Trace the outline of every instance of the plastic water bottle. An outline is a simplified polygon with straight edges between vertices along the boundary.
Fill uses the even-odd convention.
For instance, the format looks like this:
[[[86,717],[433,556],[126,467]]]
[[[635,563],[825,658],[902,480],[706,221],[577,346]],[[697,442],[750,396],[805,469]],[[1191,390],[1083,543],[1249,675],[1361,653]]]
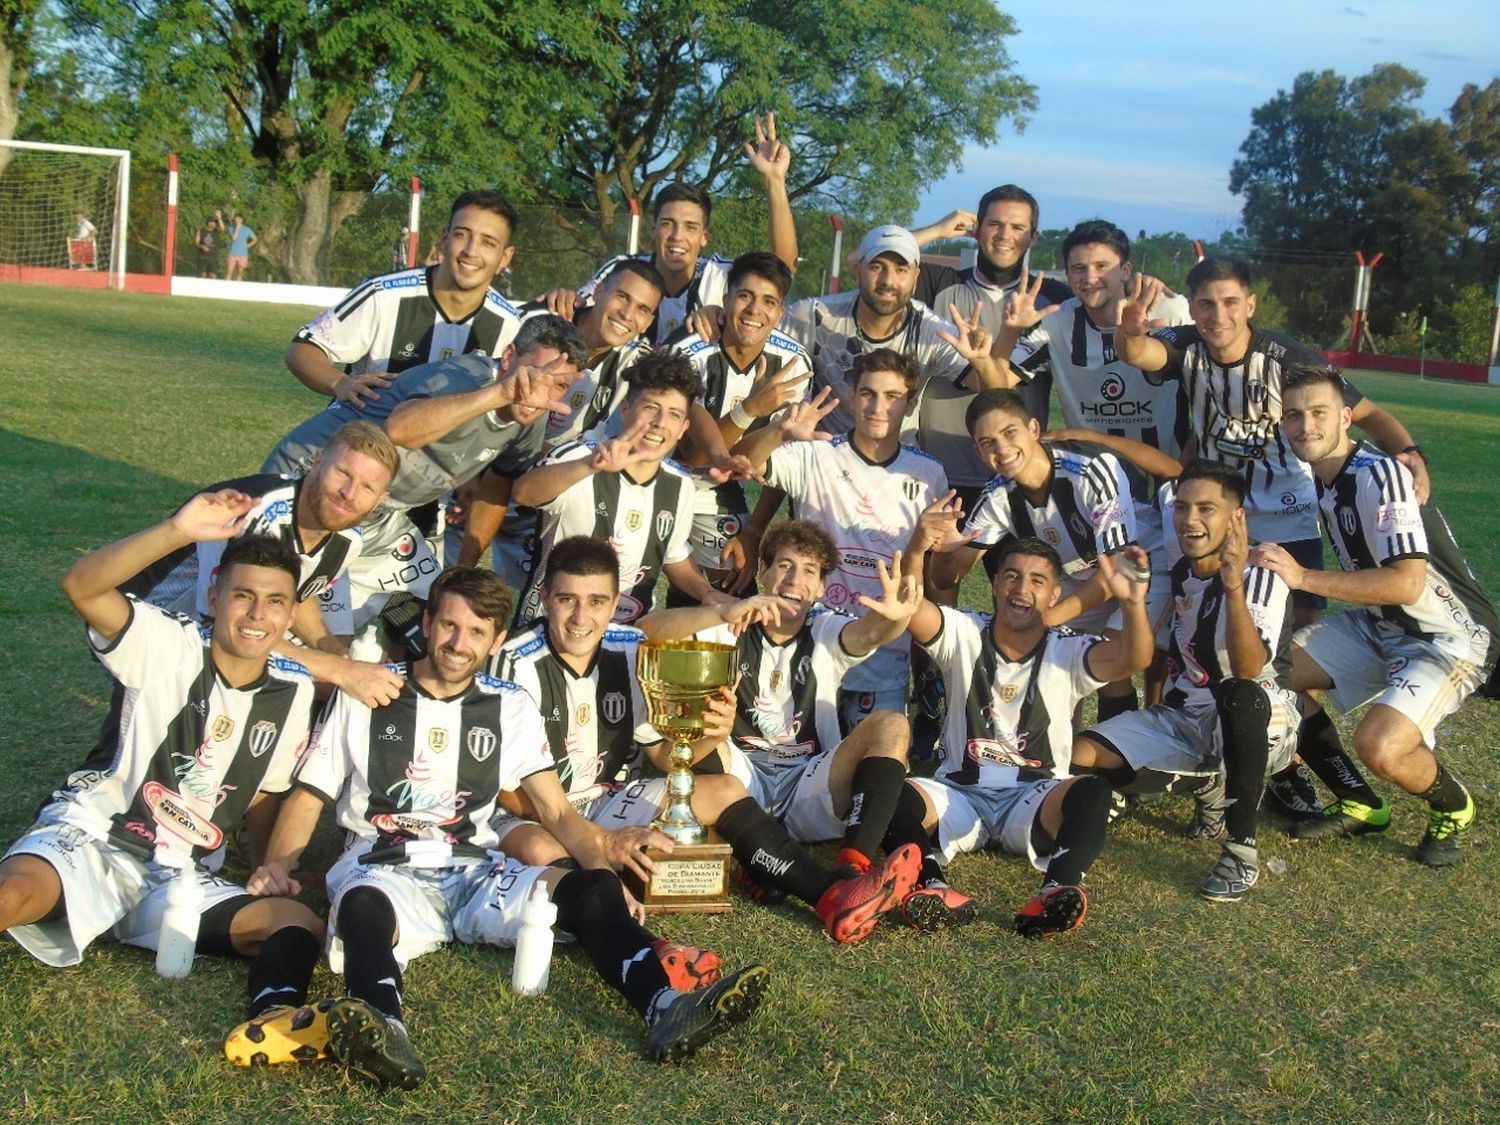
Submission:
[[[192,969],[204,895],[194,865],[190,862],[172,877],[167,888],[166,907],[159,932],[156,969],[161,976],[171,979],[185,978]]]
[[[550,900],[545,884],[538,881],[523,910],[522,927],[516,944],[511,986],[521,996],[533,996],[545,993],[548,983],[554,942],[553,927],[557,918],[557,908]]]
[[[349,655],[351,660],[378,664],[384,660],[384,654],[379,638],[378,624],[372,622],[357,636],[350,646]]]

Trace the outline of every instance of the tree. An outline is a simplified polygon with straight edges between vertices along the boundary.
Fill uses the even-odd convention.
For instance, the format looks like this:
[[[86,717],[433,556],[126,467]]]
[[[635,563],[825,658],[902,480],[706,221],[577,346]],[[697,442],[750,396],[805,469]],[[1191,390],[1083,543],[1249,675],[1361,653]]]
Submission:
[[[32,62],[32,38],[35,28],[35,18],[41,0],[0,0],[0,140],[14,139],[19,118],[20,102]],[[0,148],[0,173],[4,172],[12,157],[13,150]]]

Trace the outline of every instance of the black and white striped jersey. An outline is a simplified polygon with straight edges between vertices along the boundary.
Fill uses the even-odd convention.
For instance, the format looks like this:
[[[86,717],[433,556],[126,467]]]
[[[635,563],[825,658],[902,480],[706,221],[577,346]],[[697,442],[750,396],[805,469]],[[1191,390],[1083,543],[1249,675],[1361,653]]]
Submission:
[[[215,483],[203,491],[235,489],[256,499],[237,537],[252,535],[274,537],[292,548],[298,555],[300,574],[297,592],[298,600],[316,597],[332,588],[361,550],[361,536],[358,528],[326,533],[313,548],[303,548],[295,523],[295,510],[303,479],[268,473]],[[203,619],[210,617],[208,594],[217,579],[219,564],[228,540],[193,543],[166,556],[125,583],[120,589],[162,609]]]
[[[972,545],[988,548],[1014,538],[1038,537],[1055,548],[1061,558],[1065,577],[1080,582],[1091,577],[1099,553],[1112,554],[1137,541],[1136,501],[1132,498],[1133,472],[1112,452],[1088,443],[1056,442],[1043,445],[1053,461],[1053,476],[1042,504],[1034,505],[1016,480],[997,474],[982,493],[965,527],[978,533]]]
[[[1094,324],[1077,298],[1069,298],[1020,339],[1010,357],[1011,366],[1028,382],[1043,373],[1051,373],[1065,425],[1143,442],[1174,457],[1181,453],[1190,433],[1190,420],[1185,387],[1180,379],[1163,371],[1147,373],[1120,360],[1113,351],[1113,328],[1101,329]],[[1152,316],[1178,326],[1192,323],[1185,298],[1164,296],[1151,310]]]
[[[1247,488],[1245,505],[1252,541],[1284,543],[1316,537],[1316,495],[1310,468],[1296,457],[1281,432],[1283,372],[1288,365],[1303,363],[1321,367],[1327,365],[1322,356],[1301,342],[1278,332],[1253,328],[1246,354],[1239,362],[1225,367],[1214,362],[1194,325],[1157,329],[1150,334],[1165,346],[1169,360],[1160,374],[1180,378],[1187,395],[1198,456],[1224,463],[1243,471]],[[1346,383],[1346,405],[1355,406],[1364,396]]]
[[[996,646],[991,616],[939,606],[943,622],[938,636],[924,646],[944,676],[948,706],[943,731],[943,758],[935,776],[947,783],[1001,788],[1069,774],[1071,759],[1074,707],[1105,682],[1089,672],[1086,655],[1102,638],[1061,629],[1048,630],[1033,651],[1012,662]]]
[[[498,357],[513,340],[520,326],[520,310],[492,288],[487,290],[481,306],[465,320],[450,322],[432,296],[432,283],[435,267],[420,267],[372,277],[360,282],[341,301],[295,333],[294,340],[319,346],[334,364],[345,366],[352,375],[370,371],[400,372],[418,365],[469,353]]]
[[[1215,706],[1213,688],[1232,675],[1227,642],[1228,615],[1223,612],[1224,590],[1218,570],[1204,579],[1193,573],[1190,560],[1181,557],[1170,570],[1175,612],[1169,642],[1164,704],[1175,707],[1204,708]],[[1263,685],[1290,687],[1291,593],[1283,580],[1272,571],[1257,566],[1246,566],[1242,585],[1250,617],[1269,654],[1266,664],[1252,678]]]
[[[695,488],[688,472],[667,458],[645,483],[637,483],[626,472],[592,473],[537,509],[542,513],[542,555],[532,570],[532,581],[523,599],[518,621],[526,622],[540,614],[540,585],[552,544],[570,536],[583,535],[611,543],[620,561],[620,598],[614,619],[626,625],[652,609],[656,582],[664,565],[687,559]],[[580,441],[557,447],[542,463],[547,465],[592,458],[596,443]]]
[[[917,300],[910,303],[905,320],[891,336],[877,340],[866,335],[858,324],[855,309],[858,291],[805,298],[786,307],[780,329],[810,354],[814,372],[808,394],[815,395],[825,386],[833,389],[839,406],[825,418],[824,428],[832,432],[845,432],[853,427],[851,369],[858,355],[885,347],[917,359],[925,378],[918,396],[927,394],[926,383],[939,381],[956,384],[967,377],[969,363],[937,334],[956,328]],[[903,434],[916,436],[920,409],[914,403],[903,422]],[[935,456],[943,456],[942,451],[927,450]]]
[[[919,445],[942,460],[954,486],[980,487],[989,479],[990,471],[974,449],[965,424],[965,412],[976,391],[945,383],[925,387],[919,419]],[[976,306],[980,308],[980,323],[997,339],[1003,326],[1003,301],[1017,288],[1021,271],[1007,284],[993,284],[974,265],[960,270],[924,261],[914,297],[944,318],[950,316],[950,303],[957,306],[962,317],[971,316]],[[1030,415],[1047,429],[1052,382],[1049,372],[1042,371],[1019,388]],[[1064,280],[1044,276],[1036,304],[1039,309],[1057,305],[1071,297],[1071,289]]]
[[[555,767],[534,701],[517,685],[479,675],[462,694],[446,700],[434,698],[409,676],[395,700],[373,710],[342,691],[336,694],[298,769],[294,781],[336,805],[336,821],[347,833],[346,845],[368,840],[370,847],[362,861],[441,867],[485,856],[497,841],[491,822],[500,790],[516,789],[525,778]]]
[[[838,714],[838,693],[848,672],[867,658],[853,656],[844,649],[840,633],[854,618],[837,611],[818,606],[809,613],[803,627],[784,643],[773,642],[760,624],[753,625],[737,638],[726,624],[698,633],[700,640],[734,645],[740,678],[732,737],[738,749],[757,761],[770,766],[803,765],[810,756],[836,747],[842,738]]]
[[[774,450],[766,470],[766,483],[788,493],[793,516],[821,524],[833,537],[838,553],[838,566],[826,579],[823,601],[830,606],[862,615],[859,594],[878,599],[882,593],[878,565],[892,566],[895,553],[904,551],[923,511],[949,489],[943,467],[937,460],[912,445],[901,445],[889,461],[878,463],[867,459],[857,448],[850,434],[841,435],[830,441],[792,441]],[[846,678],[845,689],[871,692],[906,682],[910,640],[906,633],[882,648]]]
[[[569,413],[553,412],[547,418],[544,447],[550,449],[580,437],[595,438],[603,435],[606,426],[619,409],[629,391],[628,371],[651,351],[651,345],[645,337],[639,337],[604,352],[583,368],[565,395]],[[546,312],[546,306],[537,302],[524,306],[528,316]]]
[[[699,256],[693,277],[683,289],[675,293],[664,293],[652,324],[647,330],[646,337],[657,346],[665,344],[670,336],[682,329],[688,316],[706,306],[723,307],[726,301],[728,276],[734,261],[718,256]],[[591,303],[598,286],[618,262],[631,259],[627,254],[609,258],[577,292],[580,303]],[[654,262],[654,253],[634,254],[634,260]]]
[[[582,804],[613,790],[629,779],[639,762],[638,746],[659,742],[662,738],[649,723],[648,711],[636,672],[637,651],[643,635],[637,628],[622,626],[608,627],[587,673],[578,674],[555,652],[548,640],[545,620],[510,638],[497,656],[498,674],[522,687],[537,703],[556,770],[571,801]]]
[[[95,655],[119,685],[99,743],[50,800],[60,819],[143,858],[169,853],[183,859],[213,857],[259,792],[278,793],[288,790],[297,761],[306,744],[314,684],[301,664],[272,656],[261,678],[242,688],[229,687],[212,662],[208,628],[131,599],[130,619],[112,644],[90,629],[88,636]]]
[[[1412,636],[1427,640],[1439,635],[1468,637],[1475,651],[1489,655],[1475,659],[1482,667],[1492,663],[1500,636],[1495,609],[1480,586],[1440,510],[1434,505],[1419,506],[1408,468],[1364,442],[1357,442],[1338,474],[1328,486],[1319,481],[1317,490],[1323,525],[1343,571],[1367,570],[1408,558],[1427,559],[1426,586],[1416,604],[1378,607],[1383,617]]]

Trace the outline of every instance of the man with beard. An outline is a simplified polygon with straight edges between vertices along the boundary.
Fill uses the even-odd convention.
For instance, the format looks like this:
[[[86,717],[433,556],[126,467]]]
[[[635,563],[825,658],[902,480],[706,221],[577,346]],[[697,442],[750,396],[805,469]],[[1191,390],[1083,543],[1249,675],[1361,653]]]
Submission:
[[[536,705],[518,686],[477,674],[500,647],[512,608],[510,592],[496,575],[468,567],[446,570],[433,585],[424,621],[428,655],[415,663],[398,699],[374,711],[340,694],[301,765],[272,836],[267,863],[250,879],[252,890],[297,893],[291,873],[326,803],[332,803],[350,844],[326,877],[331,906],[329,966],[345,975],[346,993],[328,1012],[329,1045],[336,1059],[381,1083],[414,1089],[427,1075],[403,1025],[402,965],[455,939],[472,944],[514,945],[526,900],[541,883],[558,909],[557,927],[576,936],[602,978],[645,1019],[648,1053],[660,1062],[678,1059],[748,1016],[758,1005],[769,974],[753,965],[694,993],[675,990],[653,948],[658,940],[638,923],[644,913],[622,885],[600,844],[598,831],[575,811],[562,790]],[[520,789],[543,826],[563,845],[578,868],[528,866],[499,854],[492,819],[501,789]]]

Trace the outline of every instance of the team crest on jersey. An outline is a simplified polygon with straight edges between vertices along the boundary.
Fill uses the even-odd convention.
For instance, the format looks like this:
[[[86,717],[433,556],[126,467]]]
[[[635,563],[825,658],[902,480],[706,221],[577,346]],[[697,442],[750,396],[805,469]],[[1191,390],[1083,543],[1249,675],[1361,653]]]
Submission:
[[[605,694],[600,703],[601,711],[607,721],[612,724],[618,724],[623,718],[626,711],[626,701],[622,692],[614,691]]]
[[[448,730],[441,728],[430,728],[428,738],[429,748],[435,753],[440,753],[447,749],[449,741]]]
[[[310,598],[323,598],[325,594],[331,593],[332,585],[327,576],[319,575],[305,584],[300,592],[300,596],[303,600]]]
[[[914,479],[908,479],[903,481],[902,488],[904,493],[909,501],[917,501],[921,490],[921,483]]]
[[[1081,538],[1090,538],[1092,534],[1092,529],[1081,513],[1075,512],[1068,517],[1068,524],[1075,534]]]
[[[675,524],[675,516],[671,511],[663,510],[657,513],[655,522],[657,537],[664,540],[669,537]]]
[[[1337,511],[1338,522],[1340,527],[1346,535],[1352,536],[1356,534],[1358,526],[1357,514],[1353,508],[1342,506]]]
[[[473,759],[479,763],[485,762],[493,753],[497,744],[497,739],[494,731],[481,727],[472,727],[468,732],[466,738],[467,749]]]
[[[1018,685],[1012,684],[1006,684],[1001,686],[999,693],[999,697],[1003,703],[1008,704],[1014,702],[1019,694],[1019,689]]]
[[[784,682],[784,677],[783,672],[779,669],[773,670],[769,679],[769,688],[773,693],[779,692]]]
[[[249,731],[248,742],[252,756],[258,758],[264,755],[275,743],[278,731],[277,724],[268,720],[263,720],[254,724]]]
[[[1249,380],[1246,385],[1246,394],[1249,401],[1257,405],[1263,404],[1267,396],[1267,386],[1263,380]]]
[[[643,523],[643,513],[639,510],[631,510],[627,512],[625,524],[627,530],[631,532],[639,531]]]
[[[799,661],[795,672],[794,679],[796,683],[806,683],[810,677],[811,665],[811,660],[810,656],[803,656]]]
[[[213,739],[220,742],[226,741],[231,735],[236,727],[233,719],[225,715],[220,715],[215,717],[209,731]]]
[[[1043,529],[1042,534],[1042,538],[1051,545],[1055,547],[1061,543],[1061,534],[1054,528],[1048,527]]]
[[[588,702],[583,702],[576,706],[574,720],[576,725],[580,726],[584,726],[589,723],[591,715],[591,710]]]

